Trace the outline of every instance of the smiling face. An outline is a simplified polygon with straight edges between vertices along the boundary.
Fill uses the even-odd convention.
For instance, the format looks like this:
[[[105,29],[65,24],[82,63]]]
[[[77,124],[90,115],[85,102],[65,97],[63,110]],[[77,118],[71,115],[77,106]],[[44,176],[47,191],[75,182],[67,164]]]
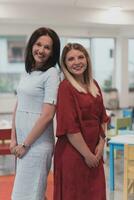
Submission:
[[[73,76],[81,78],[79,77],[83,77],[83,75],[87,67],[87,61],[86,57],[82,51],[74,49],[72,49],[66,54],[65,63],[68,70]]]
[[[35,61],[35,67],[37,67],[37,68],[41,66],[43,64],[49,59],[52,54],[53,48],[53,42],[51,38],[52,37],[47,36],[49,35],[46,35],[39,37],[35,43],[34,44],[32,49],[32,53]]]

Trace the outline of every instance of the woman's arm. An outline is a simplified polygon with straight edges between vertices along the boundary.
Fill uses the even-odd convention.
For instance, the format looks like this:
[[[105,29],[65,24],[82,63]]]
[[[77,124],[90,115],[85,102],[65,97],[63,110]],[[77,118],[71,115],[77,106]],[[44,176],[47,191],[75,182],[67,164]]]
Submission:
[[[105,136],[107,136],[105,134],[107,130],[107,123],[102,123],[101,126]]]
[[[45,102],[42,110],[42,113],[38,120],[36,122],[30,133],[28,135],[24,142],[26,145],[31,146],[41,135],[47,127],[49,123],[53,118],[55,113],[55,105],[50,104],[46,103]]]
[[[101,136],[100,135],[100,139],[98,145],[96,147],[95,152],[96,156],[98,159],[99,160],[102,158],[105,144],[105,138]],[[107,128],[107,123],[102,123],[101,125],[102,127],[102,131],[103,129],[104,135],[105,135]]]
[[[26,138],[23,144],[19,144],[15,149],[16,153],[16,156],[20,158],[27,152],[28,148],[29,147],[38,139],[47,127],[49,123],[53,118],[55,113],[55,105],[50,104],[46,103],[44,103],[41,116],[38,119],[33,127],[31,131]]]
[[[68,139],[70,142],[75,148],[75,150],[76,148],[78,152],[79,150],[79,153],[83,156],[86,163],[89,167],[97,167],[99,162],[96,156],[92,153],[87,145],[84,140],[81,134],[82,133],[77,133],[75,134],[67,134]]]
[[[16,102],[13,113],[12,118],[12,124],[11,137],[10,149],[11,153],[14,153],[14,148],[16,147],[17,143],[16,133],[15,120],[17,105],[19,103]]]

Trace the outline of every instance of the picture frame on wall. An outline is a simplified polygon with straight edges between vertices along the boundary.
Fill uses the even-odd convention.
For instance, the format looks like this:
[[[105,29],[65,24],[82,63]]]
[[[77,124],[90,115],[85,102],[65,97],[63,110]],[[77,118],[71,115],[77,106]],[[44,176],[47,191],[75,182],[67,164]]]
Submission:
[[[8,62],[11,63],[23,63],[24,61],[25,44],[25,40],[15,41],[10,40],[6,43],[8,43]]]

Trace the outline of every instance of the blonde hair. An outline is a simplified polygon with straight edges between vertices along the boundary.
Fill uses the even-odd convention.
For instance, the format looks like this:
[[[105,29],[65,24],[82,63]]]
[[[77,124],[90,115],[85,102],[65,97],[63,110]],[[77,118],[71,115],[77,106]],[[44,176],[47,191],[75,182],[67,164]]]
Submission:
[[[87,66],[86,70],[85,70],[83,75],[84,81],[87,86],[89,92],[95,97],[97,97],[97,95],[100,95],[99,90],[93,80],[92,75],[92,68],[91,61],[89,55],[87,51],[81,44],[75,43],[68,43],[64,48],[62,52],[61,61],[61,67],[65,76],[65,77],[73,86],[75,88],[80,92],[87,93],[87,91],[82,87],[81,87],[74,77],[68,70],[65,62],[66,56],[69,51],[73,49],[81,51],[85,56],[87,61]]]

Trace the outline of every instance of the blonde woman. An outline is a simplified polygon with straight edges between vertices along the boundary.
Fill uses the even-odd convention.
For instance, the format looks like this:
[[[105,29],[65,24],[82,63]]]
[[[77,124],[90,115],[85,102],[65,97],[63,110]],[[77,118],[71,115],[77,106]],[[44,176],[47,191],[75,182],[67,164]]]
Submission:
[[[66,79],[61,82],[58,93],[57,112],[57,136],[58,138],[55,149],[54,162],[54,200],[106,200],[106,192],[105,179],[103,165],[103,152],[105,140],[105,130],[109,119],[106,114],[100,89],[97,83],[92,76],[92,70],[90,58],[88,53],[82,45],[69,43],[64,48],[62,54],[61,65]]]

